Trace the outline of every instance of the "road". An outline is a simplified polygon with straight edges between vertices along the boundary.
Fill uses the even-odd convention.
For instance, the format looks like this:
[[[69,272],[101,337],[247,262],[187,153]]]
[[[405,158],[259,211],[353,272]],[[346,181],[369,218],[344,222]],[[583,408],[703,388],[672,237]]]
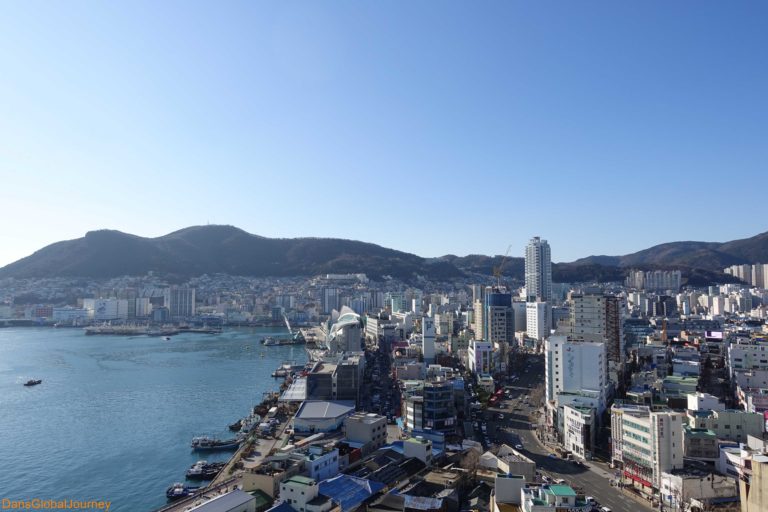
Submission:
[[[490,408],[484,412],[489,436],[492,442],[497,444],[504,443],[510,446],[519,444],[523,447],[520,451],[535,462],[538,470],[544,475],[557,479],[561,478],[574,488],[582,490],[586,495],[594,497],[601,506],[607,506],[614,512],[624,512],[655,511],[656,509],[634,496],[611,485],[613,470],[606,464],[594,461],[588,461],[581,466],[569,461],[554,457],[535,439],[536,411],[543,404],[525,404],[524,396],[530,396],[532,389],[544,382],[544,361],[541,355],[528,355],[513,371],[518,378],[508,386],[510,390],[510,398],[502,401],[500,407]],[[499,414],[504,417],[500,421]]]

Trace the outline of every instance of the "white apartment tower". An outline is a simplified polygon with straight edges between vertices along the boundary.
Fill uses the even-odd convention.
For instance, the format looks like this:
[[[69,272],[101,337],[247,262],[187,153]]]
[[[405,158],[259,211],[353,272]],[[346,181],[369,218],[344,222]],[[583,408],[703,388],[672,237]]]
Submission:
[[[551,253],[549,243],[539,237],[535,237],[531,239],[526,248],[525,257],[525,282],[527,299],[529,302],[542,301],[549,301],[551,297],[552,289]]]

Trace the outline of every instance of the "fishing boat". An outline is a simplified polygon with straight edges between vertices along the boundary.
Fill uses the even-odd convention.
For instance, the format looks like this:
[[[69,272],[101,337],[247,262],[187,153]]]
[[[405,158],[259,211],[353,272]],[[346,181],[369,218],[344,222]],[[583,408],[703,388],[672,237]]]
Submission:
[[[168,500],[173,501],[181,499],[193,495],[201,488],[197,486],[194,487],[186,485],[182,483],[175,483],[166,490],[166,496]]]
[[[186,478],[190,480],[213,480],[226,464],[225,462],[217,462],[209,463],[204,460],[198,461],[189,468],[186,473]]]
[[[202,436],[193,438],[191,446],[194,451],[230,451],[237,450],[242,441],[241,437],[225,440],[223,440],[206,436]]]

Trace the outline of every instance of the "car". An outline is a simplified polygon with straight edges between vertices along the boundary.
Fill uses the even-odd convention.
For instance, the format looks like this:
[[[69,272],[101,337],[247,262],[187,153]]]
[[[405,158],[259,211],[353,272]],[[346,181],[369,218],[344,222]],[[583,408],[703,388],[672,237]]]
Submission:
[[[520,444],[516,444],[515,443],[514,448],[518,450],[522,450],[523,448],[524,447]]]
[[[606,506],[603,506],[599,508],[600,512],[612,512],[610,508]]]
[[[501,413],[500,412],[497,416],[497,419],[500,421],[504,420],[504,415]]]
[[[560,485],[565,483],[565,480],[560,478],[561,479],[555,479],[554,481],[555,483]]]
[[[553,459],[557,459],[558,457],[554,454],[551,453],[547,455],[547,457]]]
[[[597,503],[594,497],[590,496],[586,496],[585,499],[586,502],[592,505],[596,505]]]
[[[545,475],[542,476],[542,481],[545,483],[549,483],[553,480],[551,478]]]

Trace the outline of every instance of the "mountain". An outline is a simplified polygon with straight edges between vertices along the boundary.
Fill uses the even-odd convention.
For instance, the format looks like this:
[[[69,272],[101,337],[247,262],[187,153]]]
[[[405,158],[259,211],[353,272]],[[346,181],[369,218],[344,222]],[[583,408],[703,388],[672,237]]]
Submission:
[[[214,225],[189,227],[157,238],[146,238],[111,230],[90,231],[82,238],[52,244],[27,257],[0,268],[0,278],[55,277],[77,277],[106,278],[124,275],[142,275],[150,271],[182,278],[206,274],[219,273],[254,276],[295,276],[331,273],[363,272],[374,278],[387,275],[409,281],[420,275],[432,279],[458,278],[464,274],[452,264],[436,261],[432,262],[415,255],[382,247],[374,244],[338,239],[315,238],[276,239],[253,235],[235,227]]]
[[[125,275],[143,275],[150,271],[181,279],[204,274],[222,273],[260,277],[307,276],[329,273],[363,272],[375,279],[388,275],[409,282],[422,277],[435,280],[487,277],[504,261],[503,275],[521,282],[524,278],[524,258],[477,255],[460,256],[448,255],[437,258],[426,258],[368,243],[343,239],[311,238],[282,239],[257,236],[231,226],[210,225],[189,227],[157,238],[146,238],[111,230],[90,231],[83,238],[55,243],[0,269],[0,278],[59,277],[109,278]],[[553,263],[553,281],[561,282],[621,281],[629,266],[644,269],[675,268],[682,270],[685,282],[694,285],[704,285],[716,282],[733,282],[733,277],[722,274],[722,269],[730,264],[768,262],[768,232],[750,238],[723,243],[701,242],[672,242],[624,256],[592,256],[569,263]]]
[[[640,267],[644,266],[681,267],[718,271],[730,265],[752,263],[768,263],[768,231],[752,237],[723,243],[713,242],[701,242],[689,241],[665,243],[624,256],[592,256],[574,261],[571,265],[590,265],[594,264],[618,267]]]

